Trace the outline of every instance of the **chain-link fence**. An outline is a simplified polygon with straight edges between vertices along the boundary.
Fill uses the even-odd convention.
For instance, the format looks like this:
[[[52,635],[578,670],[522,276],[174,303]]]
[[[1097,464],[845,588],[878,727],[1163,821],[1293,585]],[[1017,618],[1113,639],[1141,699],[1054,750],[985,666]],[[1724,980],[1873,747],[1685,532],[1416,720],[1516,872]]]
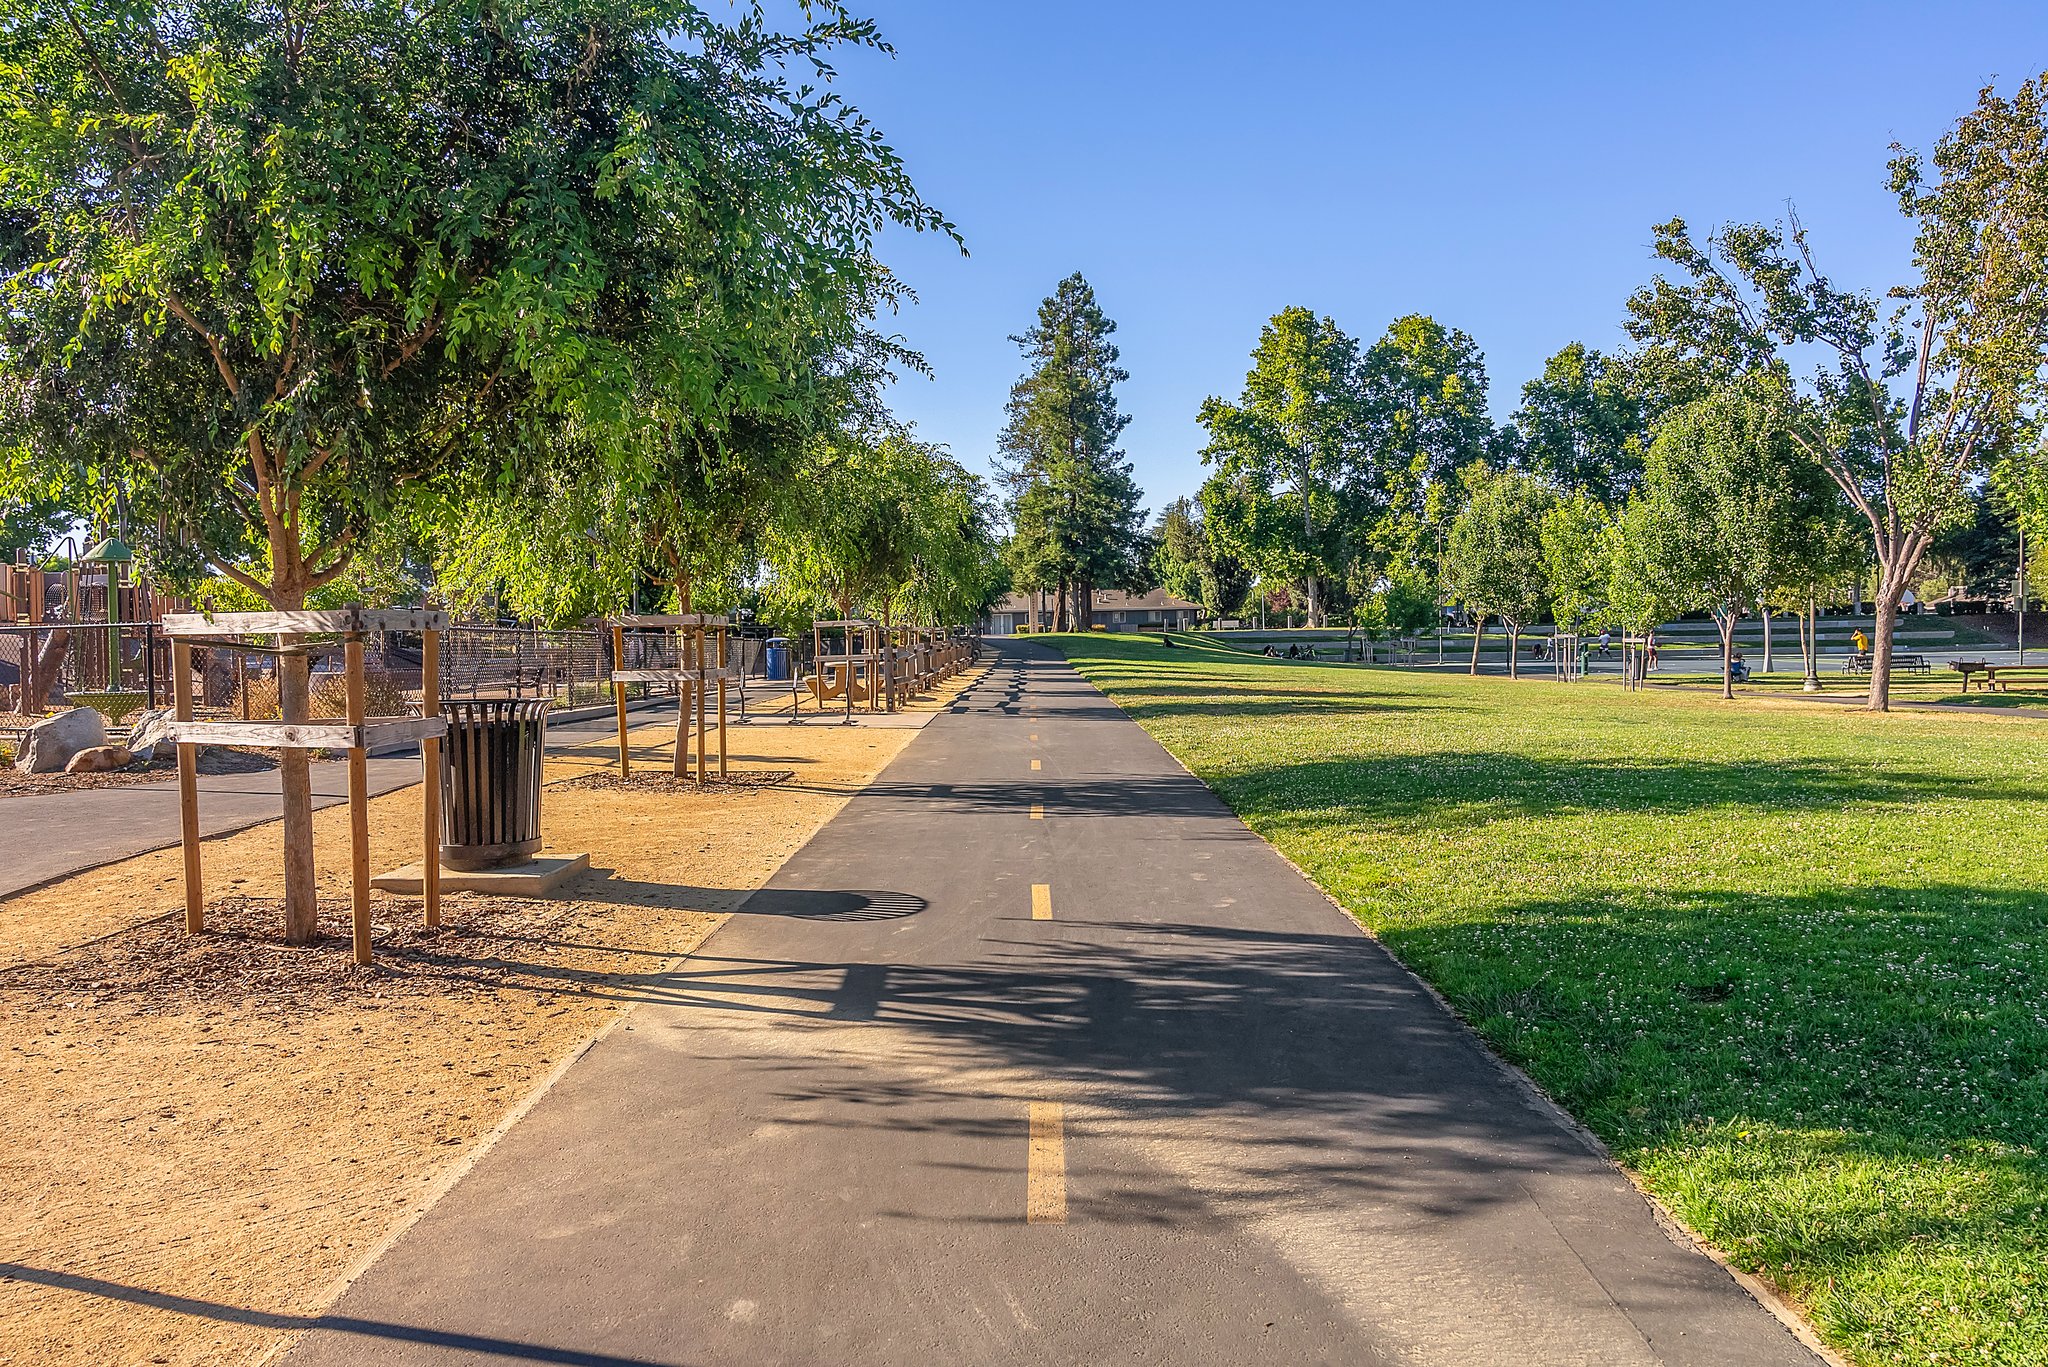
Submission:
[[[171,644],[151,624],[35,626],[0,626],[0,727],[19,728],[39,716],[79,705],[95,706],[116,723],[144,708],[171,705]],[[444,699],[547,698],[559,709],[606,704],[612,700],[611,671],[677,667],[677,639],[661,633],[629,633],[625,660],[615,667],[611,632],[603,626],[558,630],[497,626],[454,626],[441,635],[440,690]],[[280,717],[276,653],[260,641],[247,650],[195,642],[192,649],[195,706],[202,717],[266,720]],[[417,633],[380,633],[364,643],[369,714],[398,717],[419,712],[423,674],[423,645]],[[343,716],[342,645],[338,640],[315,637],[302,644],[310,659],[313,717]],[[736,627],[729,638],[730,660],[740,668],[741,690],[787,690],[789,682],[767,680],[766,627]],[[792,679],[810,673],[812,642],[807,633],[787,638]],[[626,685],[629,701],[669,695],[673,684],[637,682]]]

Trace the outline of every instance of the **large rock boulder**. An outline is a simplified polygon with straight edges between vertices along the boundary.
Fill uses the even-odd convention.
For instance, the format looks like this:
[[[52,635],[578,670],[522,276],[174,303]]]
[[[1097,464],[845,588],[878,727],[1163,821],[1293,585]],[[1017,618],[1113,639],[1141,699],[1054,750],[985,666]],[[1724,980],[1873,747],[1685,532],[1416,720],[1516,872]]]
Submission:
[[[105,724],[100,713],[91,708],[79,707],[50,717],[29,728],[19,749],[15,764],[15,770],[30,773],[60,773],[79,751],[104,745],[106,741]]]
[[[82,750],[71,757],[64,770],[65,774],[86,774],[118,771],[135,762],[135,755],[124,747],[113,745],[103,745]]]
[[[175,709],[162,708],[139,712],[131,719],[127,747],[138,761],[149,762],[155,758],[158,745],[170,747],[169,727],[175,716]]]

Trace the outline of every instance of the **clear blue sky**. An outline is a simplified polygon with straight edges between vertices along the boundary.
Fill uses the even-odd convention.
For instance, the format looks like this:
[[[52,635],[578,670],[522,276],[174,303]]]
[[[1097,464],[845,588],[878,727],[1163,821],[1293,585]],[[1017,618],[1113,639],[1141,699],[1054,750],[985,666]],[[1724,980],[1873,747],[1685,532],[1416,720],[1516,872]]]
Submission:
[[[1889,144],[1929,145],[1990,80],[2005,88],[2048,66],[2048,7],[2040,3],[1500,4],[1395,5],[1301,1],[1260,6],[1150,0],[865,0],[898,55],[842,61],[840,87],[903,152],[924,194],[961,227],[970,256],[934,239],[892,232],[883,253],[920,296],[893,324],[936,370],[896,385],[894,408],[975,468],[985,468],[1020,361],[1011,342],[1058,279],[1080,269],[1120,328],[1128,447],[1152,509],[1200,484],[1198,405],[1209,393],[1236,394],[1261,322],[1284,305],[1306,304],[1368,341],[1403,312],[1426,312],[1473,335],[1487,357],[1494,416],[1504,419],[1546,356],[1571,339],[1615,349],[1626,295],[1651,275],[1650,225],[1679,214],[1699,227],[1730,219],[1778,217],[1795,200],[1831,276],[1881,290],[1901,269],[1908,238],[1883,186]]]

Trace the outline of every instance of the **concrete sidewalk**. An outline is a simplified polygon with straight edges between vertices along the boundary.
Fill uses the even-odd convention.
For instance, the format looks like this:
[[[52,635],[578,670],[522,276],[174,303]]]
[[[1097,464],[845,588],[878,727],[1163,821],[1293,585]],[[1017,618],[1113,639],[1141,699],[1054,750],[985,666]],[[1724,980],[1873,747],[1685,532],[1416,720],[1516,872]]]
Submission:
[[[1816,1360],[1718,1265],[1666,1234],[1624,1176],[1500,1067],[1433,997],[1101,694],[1035,647],[1008,644],[999,663],[688,961],[603,985],[640,1003],[325,1314],[288,1358],[293,1367],[350,1364],[1130,1363],[1679,1364],[1808,1367]]]

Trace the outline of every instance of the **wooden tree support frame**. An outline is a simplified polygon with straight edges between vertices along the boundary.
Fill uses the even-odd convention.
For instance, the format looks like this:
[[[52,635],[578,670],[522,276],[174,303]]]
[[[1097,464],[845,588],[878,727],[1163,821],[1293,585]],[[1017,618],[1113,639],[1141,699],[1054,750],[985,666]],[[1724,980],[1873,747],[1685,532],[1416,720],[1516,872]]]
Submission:
[[[441,743],[448,727],[439,714],[439,643],[448,615],[428,610],[348,610],[166,615],[160,629],[172,642],[175,719],[169,730],[177,748],[187,933],[203,933],[205,907],[197,785],[197,753],[203,745],[234,745],[274,749],[339,749],[346,754],[351,853],[352,955],[357,965],[371,963],[367,756],[371,749],[417,741],[421,747],[425,799],[423,827],[425,924],[440,925],[440,873]],[[345,722],[195,720],[190,649],[195,641],[230,649],[274,651],[240,642],[244,636],[277,636],[276,653],[304,649],[298,639],[305,635],[340,635],[344,644]],[[365,714],[364,640],[367,634],[393,631],[422,634],[422,717],[369,719]]]
[[[806,681],[819,703],[843,699],[847,721],[851,721],[856,701],[865,703],[870,711],[893,710],[903,701],[925,692],[971,665],[979,649],[965,628],[882,626],[859,618],[814,622],[814,674]],[[826,633],[839,633],[839,651],[827,652]]]
[[[709,728],[715,720],[717,739],[717,774],[722,778],[729,773],[728,685],[738,674],[729,652],[730,619],[722,615],[687,613],[652,615],[625,615],[606,619],[612,633],[614,666],[626,661],[627,633],[676,633],[677,666],[673,668],[639,669],[614,668],[609,677],[613,685],[620,777],[630,776],[630,751],[626,710],[626,685],[634,682],[675,684],[680,698],[672,771],[675,777],[690,777],[694,718],[695,781],[700,785],[707,781]],[[715,718],[706,716],[715,695]]]
[[[840,619],[813,622],[813,675],[807,683],[819,704],[843,699],[847,721],[851,720],[856,702],[864,702],[870,711],[880,710],[883,700],[882,680],[884,648],[880,629],[875,623],[861,619]],[[839,632],[840,651],[827,652],[825,637],[827,632]]]

